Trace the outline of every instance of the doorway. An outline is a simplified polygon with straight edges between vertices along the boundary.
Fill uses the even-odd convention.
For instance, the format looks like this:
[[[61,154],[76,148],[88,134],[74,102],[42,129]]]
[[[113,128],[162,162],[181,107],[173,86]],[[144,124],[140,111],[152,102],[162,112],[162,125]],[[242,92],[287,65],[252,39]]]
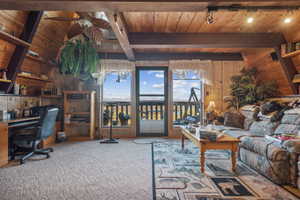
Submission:
[[[168,67],[137,67],[136,72],[136,99],[137,104],[136,108],[137,118],[137,136],[146,136],[153,137],[168,136],[168,128],[167,124],[168,120]]]

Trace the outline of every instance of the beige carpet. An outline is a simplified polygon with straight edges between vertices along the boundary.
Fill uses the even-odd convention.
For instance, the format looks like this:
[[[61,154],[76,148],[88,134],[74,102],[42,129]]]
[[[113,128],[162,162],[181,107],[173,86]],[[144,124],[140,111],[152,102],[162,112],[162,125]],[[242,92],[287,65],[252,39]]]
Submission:
[[[50,159],[42,160],[29,160],[23,165],[17,165],[4,168],[0,168],[0,199],[3,200],[152,200],[152,172],[151,145],[147,144],[137,144],[130,140],[120,140],[120,144],[100,144],[96,141],[92,141],[72,143],[66,143],[55,146]]]

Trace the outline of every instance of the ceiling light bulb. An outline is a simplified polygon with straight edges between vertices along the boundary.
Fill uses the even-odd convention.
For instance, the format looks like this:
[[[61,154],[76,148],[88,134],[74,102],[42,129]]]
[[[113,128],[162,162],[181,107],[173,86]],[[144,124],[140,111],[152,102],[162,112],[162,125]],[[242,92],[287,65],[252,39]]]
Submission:
[[[247,20],[247,23],[250,23],[248,24],[253,23],[254,19],[253,17],[249,17]]]
[[[293,20],[290,18],[285,18],[284,21],[284,23],[289,23]]]

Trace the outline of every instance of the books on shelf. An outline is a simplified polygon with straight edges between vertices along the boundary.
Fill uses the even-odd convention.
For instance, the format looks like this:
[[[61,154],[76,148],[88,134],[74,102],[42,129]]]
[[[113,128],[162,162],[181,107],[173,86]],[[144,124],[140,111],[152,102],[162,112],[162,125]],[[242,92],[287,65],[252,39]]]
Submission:
[[[287,57],[291,57],[296,56],[300,54],[300,42],[288,42],[290,43],[283,44],[281,47],[281,56],[285,58]]]

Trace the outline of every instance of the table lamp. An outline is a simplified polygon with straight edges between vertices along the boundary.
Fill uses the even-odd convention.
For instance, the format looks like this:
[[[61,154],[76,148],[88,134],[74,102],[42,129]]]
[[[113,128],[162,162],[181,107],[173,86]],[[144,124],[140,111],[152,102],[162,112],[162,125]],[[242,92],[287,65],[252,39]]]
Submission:
[[[215,102],[214,101],[210,101],[208,107],[207,108],[207,112],[214,112],[216,107],[215,104]]]

